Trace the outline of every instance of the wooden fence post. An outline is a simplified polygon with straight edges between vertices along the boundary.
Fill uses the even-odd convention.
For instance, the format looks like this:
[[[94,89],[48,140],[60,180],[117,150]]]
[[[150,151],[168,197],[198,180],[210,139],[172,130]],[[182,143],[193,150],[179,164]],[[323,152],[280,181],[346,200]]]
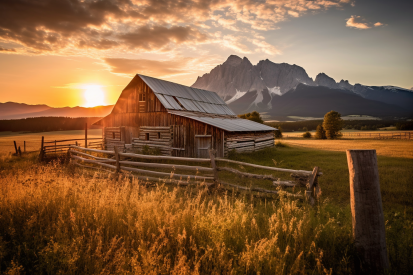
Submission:
[[[24,152],[26,152],[26,141],[24,141]]]
[[[376,150],[346,150],[350,180],[350,198],[353,227],[353,235],[357,252],[362,264],[363,270],[374,274],[383,272],[390,267],[387,252],[385,234],[385,226],[380,189]],[[361,267],[356,264],[356,269]]]
[[[215,160],[215,155],[216,151],[214,149],[210,149],[209,152],[210,157],[211,161],[211,168],[213,169],[214,181],[214,185],[218,183],[218,173]]]
[[[119,150],[117,146],[114,146],[115,155],[116,163],[116,174],[119,174],[120,172],[120,165],[119,160],[120,162]]]
[[[21,153],[21,149],[19,145],[18,150],[20,158],[22,154]]]
[[[42,136],[41,145],[39,156],[39,160],[42,161],[43,161],[44,155],[44,136]]]
[[[16,141],[12,141],[14,142],[15,152],[17,153],[15,153],[17,157],[18,153],[18,149],[17,148]]]
[[[56,153],[57,148],[57,144],[56,139],[54,143],[55,147],[55,155],[57,152]]]
[[[308,178],[308,180],[306,194],[306,198],[311,205],[314,205],[316,196],[316,193],[315,188],[317,187],[318,183],[317,179],[318,175],[318,171],[319,169],[316,165],[316,168],[315,166],[312,173]]]
[[[85,148],[87,148],[87,123],[85,123]]]

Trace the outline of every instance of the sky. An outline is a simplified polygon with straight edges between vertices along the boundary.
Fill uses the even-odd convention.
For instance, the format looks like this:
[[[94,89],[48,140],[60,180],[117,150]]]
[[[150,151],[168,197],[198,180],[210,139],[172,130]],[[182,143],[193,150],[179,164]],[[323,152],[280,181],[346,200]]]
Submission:
[[[93,106],[94,102],[105,105],[115,104],[122,90],[135,74],[139,73],[187,85],[193,84],[196,79],[223,62],[232,54],[248,58],[254,65],[264,58],[277,63],[299,64],[314,80],[318,73],[324,72],[338,82],[342,79],[365,85],[391,85],[407,88],[413,88],[413,0],[244,0],[237,1],[223,0],[0,0],[0,103],[9,101],[31,104],[46,104],[53,107]]]

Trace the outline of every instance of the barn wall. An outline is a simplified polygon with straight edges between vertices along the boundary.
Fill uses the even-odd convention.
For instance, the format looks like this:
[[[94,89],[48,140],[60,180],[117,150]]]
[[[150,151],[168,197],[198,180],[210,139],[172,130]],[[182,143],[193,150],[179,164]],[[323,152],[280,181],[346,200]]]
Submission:
[[[102,121],[103,127],[114,127],[125,126],[126,132],[126,143],[131,143],[132,138],[137,138],[141,135],[140,126],[174,126],[173,131],[174,134],[172,147],[185,149],[183,150],[172,150],[172,156],[193,157],[198,156],[198,139],[204,139],[207,137],[196,137],[194,136],[210,135],[210,143],[212,148],[217,150],[216,157],[224,157],[223,138],[223,130],[217,128],[191,119],[170,114],[166,112],[155,112],[151,113],[123,113],[111,114]]]
[[[252,152],[269,147],[274,147],[274,132],[270,131],[268,132],[262,132],[240,133],[226,133],[224,141],[224,157],[228,156],[228,151],[234,150],[237,152]]]

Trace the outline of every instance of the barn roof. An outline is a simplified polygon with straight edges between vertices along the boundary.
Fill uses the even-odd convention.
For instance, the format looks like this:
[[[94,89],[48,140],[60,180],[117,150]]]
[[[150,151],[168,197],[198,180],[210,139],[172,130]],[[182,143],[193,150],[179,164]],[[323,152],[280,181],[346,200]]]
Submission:
[[[190,87],[167,81],[138,74],[139,77],[149,86],[166,109],[171,110],[178,110],[189,111],[212,114],[237,116],[216,93],[209,91]]]
[[[231,116],[218,115],[212,116],[214,115],[208,115],[200,113],[188,112],[169,110],[168,113],[180,116],[185,117],[222,129],[226,131],[235,132],[258,131],[272,131],[276,130],[275,128],[259,123],[249,120]]]

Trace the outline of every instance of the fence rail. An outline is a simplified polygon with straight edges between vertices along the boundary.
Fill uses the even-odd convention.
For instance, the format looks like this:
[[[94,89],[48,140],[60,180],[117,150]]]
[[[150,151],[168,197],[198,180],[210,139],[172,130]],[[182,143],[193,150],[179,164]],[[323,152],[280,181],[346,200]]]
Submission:
[[[292,187],[305,187],[305,198],[313,205],[319,193],[318,177],[322,174],[316,166],[313,171],[297,170],[265,166],[219,158],[215,158],[215,150],[209,150],[209,158],[194,158],[163,156],[158,156],[119,152],[118,148],[114,146],[114,151],[102,150],[82,147],[70,144],[70,148],[67,153],[69,158],[73,164],[83,168],[99,169],[108,168],[116,175],[124,171],[138,173],[133,176],[143,180],[156,181],[161,180],[166,183],[171,183],[181,185],[188,185],[196,183],[203,183],[210,187],[220,185],[243,190],[274,194],[278,194],[278,190],[273,190],[257,187],[248,187],[224,182],[219,179],[218,171],[222,171],[229,172],[241,177],[271,180],[273,186]],[[272,171],[292,173],[293,180],[289,181],[282,181],[272,175],[266,175],[243,172],[233,168],[222,165],[228,163],[257,168]],[[156,163],[157,160],[164,160],[180,162],[189,162],[189,164],[182,164]],[[170,172],[146,170],[154,168],[174,171]],[[109,155],[110,157],[91,155],[94,153]],[[291,193],[286,193],[290,196],[294,196],[298,197],[303,195]],[[191,171],[193,173],[182,172],[178,174],[175,170]],[[137,159],[150,160],[151,162],[136,161],[132,159]],[[210,167],[201,166],[200,163],[208,163]],[[96,167],[97,164],[101,168]]]

